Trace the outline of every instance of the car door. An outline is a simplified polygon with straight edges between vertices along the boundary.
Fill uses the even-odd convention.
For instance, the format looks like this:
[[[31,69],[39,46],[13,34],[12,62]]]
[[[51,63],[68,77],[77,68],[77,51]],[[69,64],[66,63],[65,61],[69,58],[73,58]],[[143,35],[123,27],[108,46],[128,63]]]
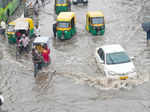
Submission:
[[[99,48],[97,52],[98,55],[97,56],[98,59],[97,60],[98,65],[101,70],[102,73],[104,73],[104,68],[105,60],[105,56],[104,52],[102,48]]]

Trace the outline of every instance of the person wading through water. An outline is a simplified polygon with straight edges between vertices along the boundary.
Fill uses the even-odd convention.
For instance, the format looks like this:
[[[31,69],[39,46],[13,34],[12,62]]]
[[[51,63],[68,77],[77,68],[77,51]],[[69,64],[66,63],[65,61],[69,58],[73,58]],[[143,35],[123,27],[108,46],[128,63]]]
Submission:
[[[32,50],[32,59],[34,66],[34,77],[36,77],[38,71],[42,69],[42,64],[43,60],[42,57],[38,51],[34,48]]]
[[[55,22],[53,25],[53,30],[54,38],[56,38],[57,28],[57,24]]]

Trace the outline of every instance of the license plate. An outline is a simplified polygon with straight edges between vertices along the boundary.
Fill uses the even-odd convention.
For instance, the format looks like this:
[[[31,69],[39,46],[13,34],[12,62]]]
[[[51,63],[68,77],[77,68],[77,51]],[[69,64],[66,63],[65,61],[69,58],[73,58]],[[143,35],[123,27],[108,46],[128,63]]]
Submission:
[[[128,79],[128,76],[124,76],[119,78],[121,79],[119,80],[124,80]]]

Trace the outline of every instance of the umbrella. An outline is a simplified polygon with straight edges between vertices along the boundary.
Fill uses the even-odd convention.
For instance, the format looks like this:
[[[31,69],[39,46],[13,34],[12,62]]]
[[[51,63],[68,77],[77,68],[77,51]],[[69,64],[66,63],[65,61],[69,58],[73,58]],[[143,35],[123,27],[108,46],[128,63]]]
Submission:
[[[150,31],[150,22],[144,22],[142,25],[143,30],[147,32]]]

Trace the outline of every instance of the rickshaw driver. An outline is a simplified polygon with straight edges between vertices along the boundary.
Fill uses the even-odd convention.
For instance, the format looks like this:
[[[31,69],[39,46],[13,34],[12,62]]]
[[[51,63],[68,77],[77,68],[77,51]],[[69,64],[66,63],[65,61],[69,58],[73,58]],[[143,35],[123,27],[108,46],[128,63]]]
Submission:
[[[32,59],[34,66],[34,76],[35,78],[37,73],[41,68],[42,70],[42,63],[43,61],[41,56],[39,52],[34,48],[32,50]]]

